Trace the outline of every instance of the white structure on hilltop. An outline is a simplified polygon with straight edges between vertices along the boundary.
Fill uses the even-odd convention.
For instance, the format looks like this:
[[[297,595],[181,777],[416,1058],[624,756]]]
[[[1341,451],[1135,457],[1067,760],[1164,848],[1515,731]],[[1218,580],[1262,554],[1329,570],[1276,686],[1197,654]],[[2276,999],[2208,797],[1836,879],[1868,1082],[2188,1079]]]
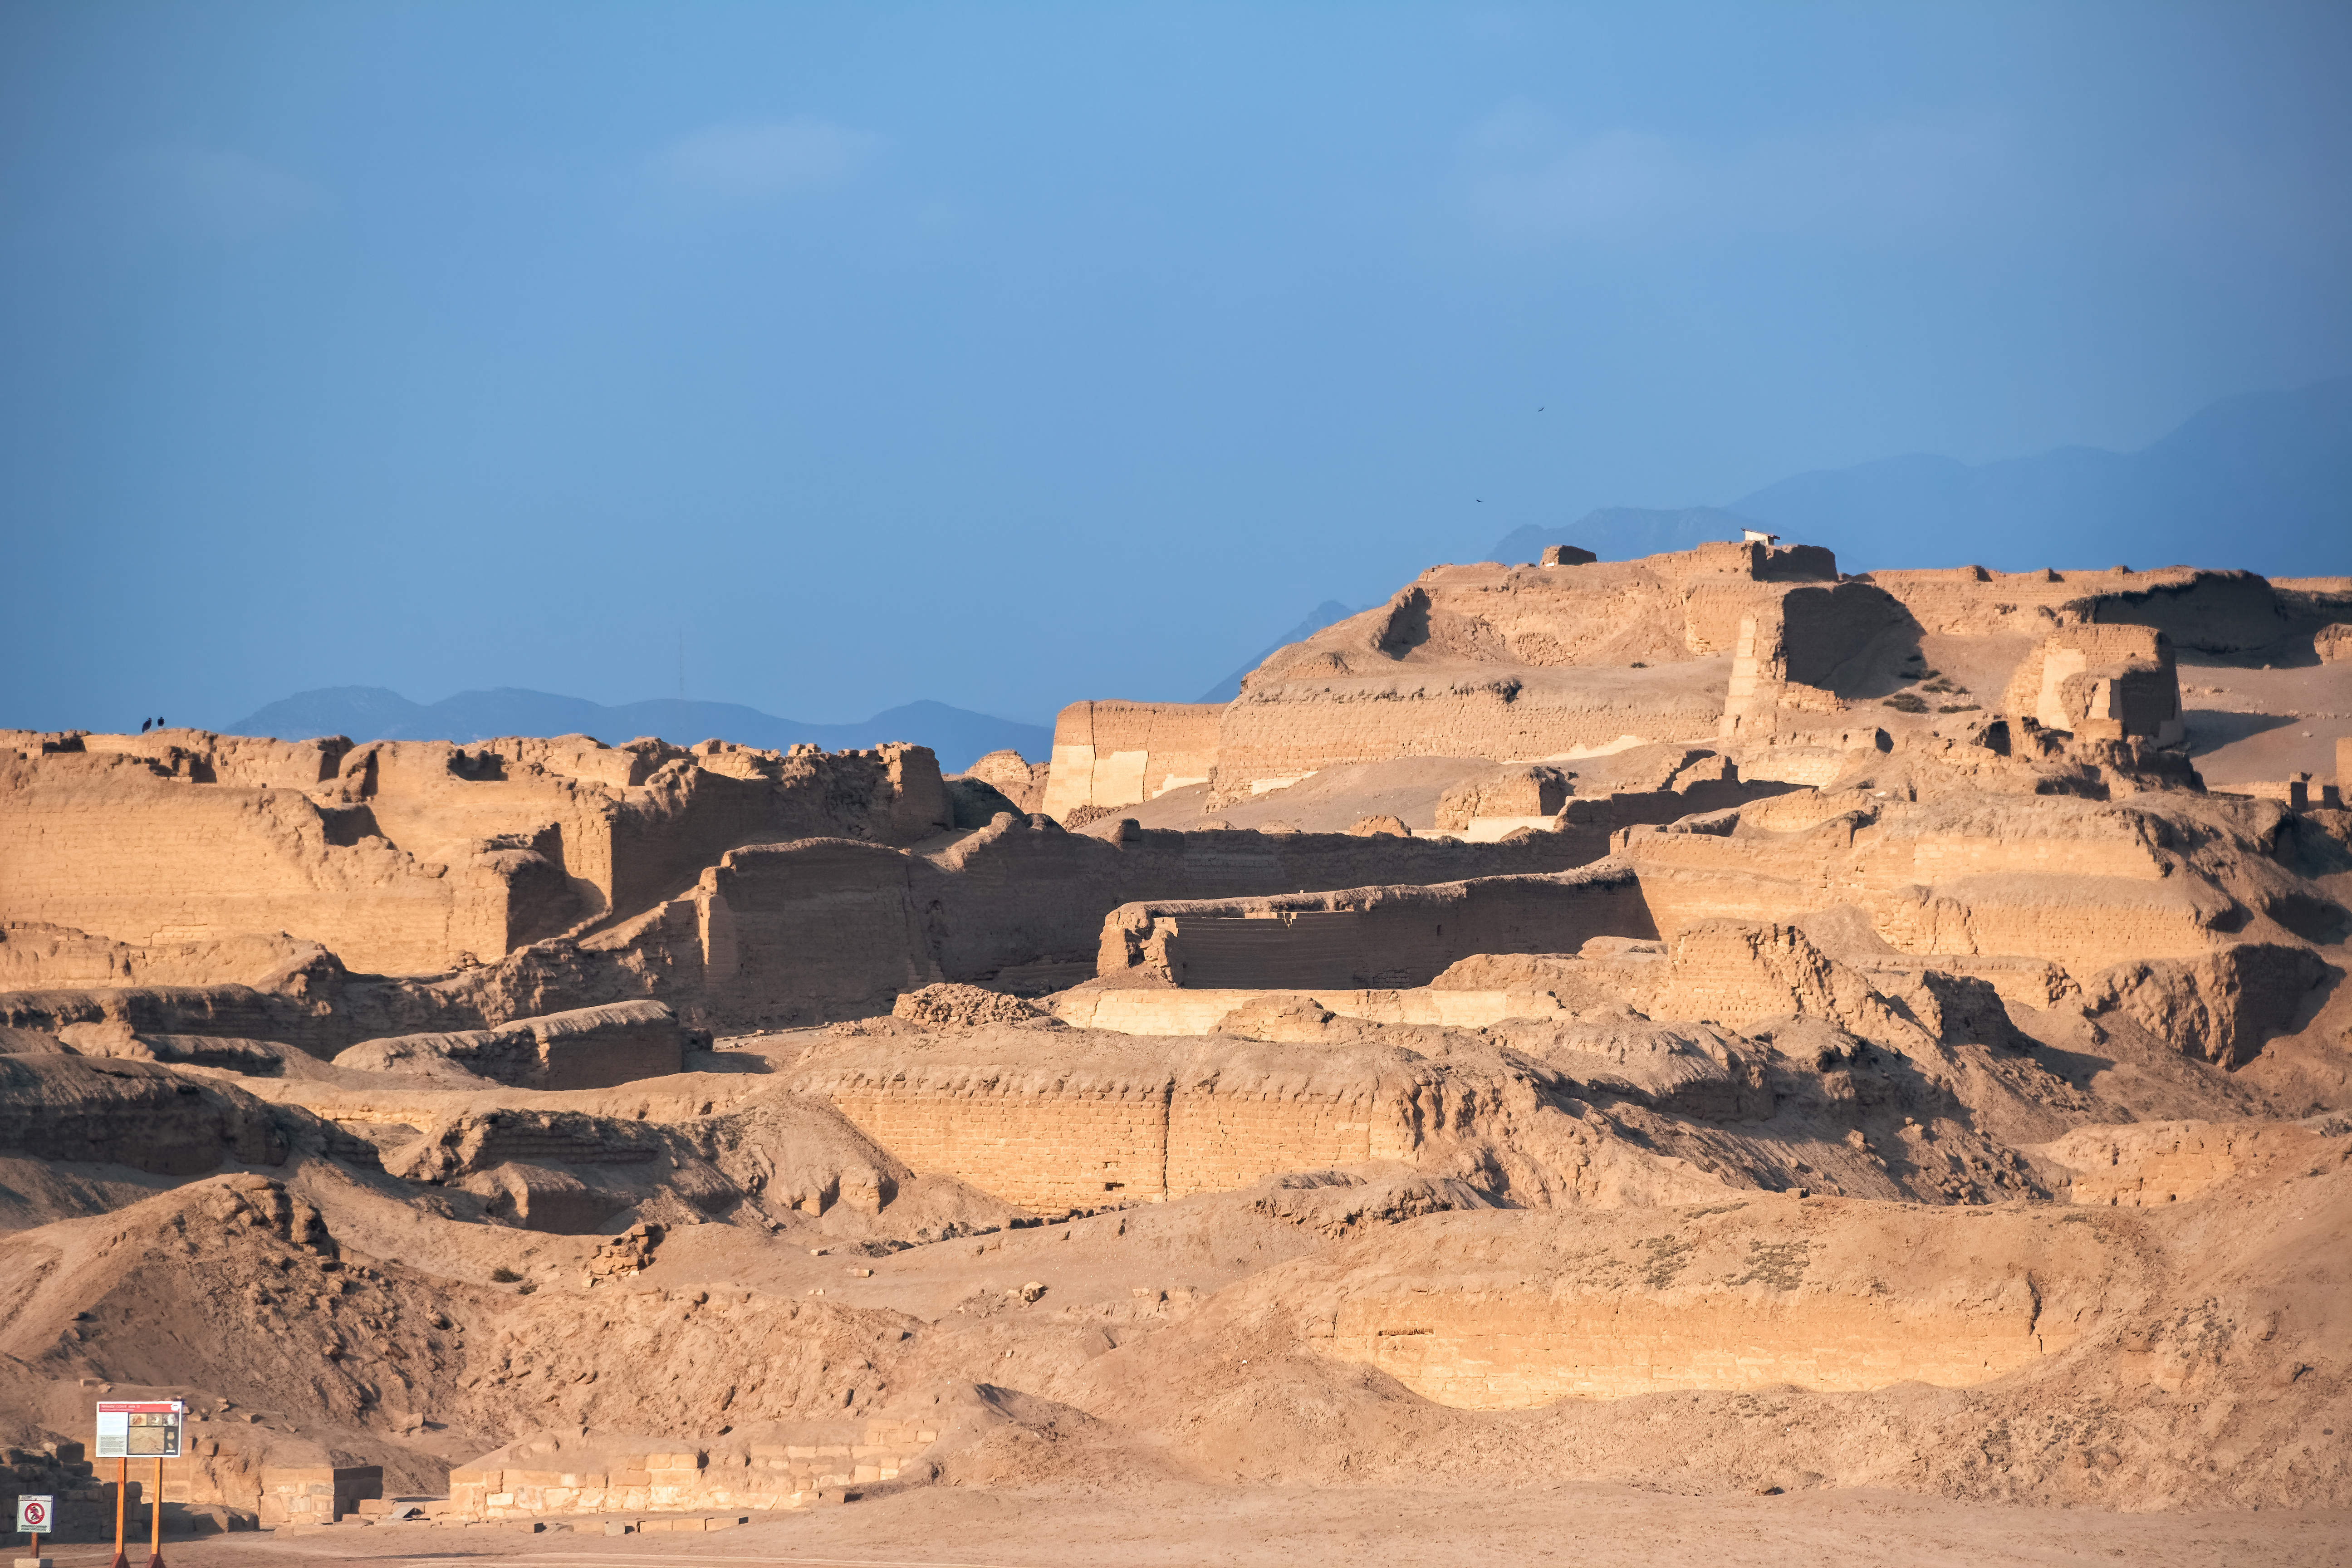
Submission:
[[[1769,545],[1776,545],[1780,536],[1754,528],[1744,528],[1742,542],[1748,543],[1761,542]]]

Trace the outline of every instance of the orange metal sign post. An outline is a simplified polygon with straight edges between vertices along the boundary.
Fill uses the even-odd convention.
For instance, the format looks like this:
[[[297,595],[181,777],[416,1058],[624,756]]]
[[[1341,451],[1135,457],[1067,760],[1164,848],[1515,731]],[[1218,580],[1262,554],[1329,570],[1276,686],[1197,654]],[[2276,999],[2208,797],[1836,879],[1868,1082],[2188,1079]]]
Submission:
[[[117,1503],[115,1527],[115,1554],[110,1568],[128,1568],[124,1547],[127,1493],[127,1458],[118,1458]]]
[[[151,1515],[152,1532],[148,1568],[165,1568],[161,1551],[161,1509],[163,1500],[163,1460],[160,1455],[155,1460],[155,1493],[151,1504]]]

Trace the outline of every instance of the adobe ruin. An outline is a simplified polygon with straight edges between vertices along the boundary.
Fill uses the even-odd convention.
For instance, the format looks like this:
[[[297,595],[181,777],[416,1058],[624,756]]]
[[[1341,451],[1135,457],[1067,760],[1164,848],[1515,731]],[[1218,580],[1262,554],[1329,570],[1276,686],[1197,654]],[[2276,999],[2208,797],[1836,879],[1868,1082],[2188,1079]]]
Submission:
[[[2305,752],[2352,766],[2352,714],[2311,702],[2352,622],[2352,579],[2278,583],[2223,571],[1843,574],[1825,550],[1765,538],[1631,561],[1433,566],[1381,605],[1274,653],[1225,706],[1083,700],[1063,710],[1048,760],[997,752],[953,779],[919,745],[837,753],[574,737],[449,743],[152,733],[0,734],[0,1415],[19,1489],[53,1489],[85,1538],[113,1504],[69,1436],[92,1388],[166,1391],[191,1402],[193,1449],[163,1479],[175,1529],[331,1522],[699,1531],[934,1485],[1012,1486],[1080,1473],[1114,1490],[1174,1463],[1222,1484],[1510,1486],[1556,1474],[1738,1492],[1813,1484],[2083,1508],[2346,1507],[2352,1470],[2317,1434],[2352,1398],[2328,1315],[2352,1255],[2352,820]]]

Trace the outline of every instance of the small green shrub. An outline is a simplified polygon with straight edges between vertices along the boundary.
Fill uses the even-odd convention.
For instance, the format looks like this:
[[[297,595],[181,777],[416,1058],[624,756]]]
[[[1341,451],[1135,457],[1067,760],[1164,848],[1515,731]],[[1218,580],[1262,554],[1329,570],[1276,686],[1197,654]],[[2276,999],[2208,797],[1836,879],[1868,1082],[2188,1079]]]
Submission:
[[[1898,711],[1908,713],[1920,713],[1927,710],[1927,704],[1919,697],[1910,692],[1902,692],[1883,700],[1883,704]]]
[[[493,1270],[489,1277],[492,1282],[501,1284],[511,1284],[520,1282],[523,1277],[510,1268],[500,1265]]]

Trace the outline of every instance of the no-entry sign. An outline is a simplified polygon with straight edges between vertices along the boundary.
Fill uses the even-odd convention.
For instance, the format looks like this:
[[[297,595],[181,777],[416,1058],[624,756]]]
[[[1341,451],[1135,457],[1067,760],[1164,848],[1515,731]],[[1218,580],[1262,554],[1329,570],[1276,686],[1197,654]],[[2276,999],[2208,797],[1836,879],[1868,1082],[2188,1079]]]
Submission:
[[[16,1532],[29,1534],[53,1533],[54,1497],[46,1495],[21,1495],[18,1500],[16,1521]]]
[[[96,1458],[174,1458],[180,1457],[184,1403],[177,1401],[99,1403],[97,1406]]]

